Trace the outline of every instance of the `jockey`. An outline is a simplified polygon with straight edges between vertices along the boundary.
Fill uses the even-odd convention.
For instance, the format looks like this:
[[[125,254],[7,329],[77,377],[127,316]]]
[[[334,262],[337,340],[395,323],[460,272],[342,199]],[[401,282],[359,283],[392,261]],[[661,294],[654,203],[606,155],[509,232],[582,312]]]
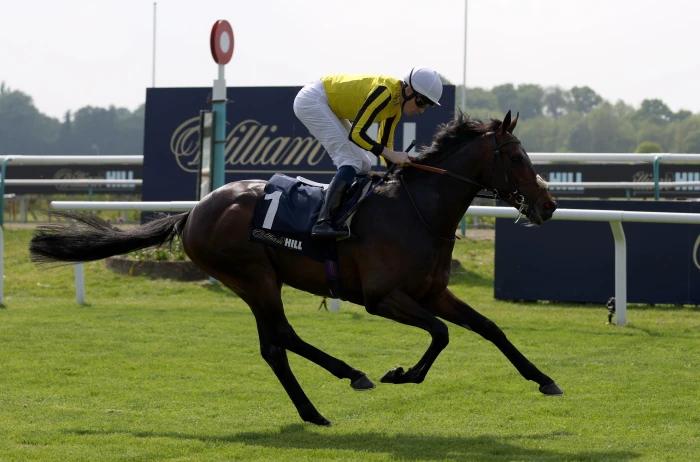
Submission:
[[[357,174],[367,174],[376,160],[371,155],[384,157],[388,162],[403,165],[410,161],[406,153],[393,150],[394,131],[401,116],[421,114],[429,106],[438,105],[443,89],[439,74],[434,70],[423,67],[416,67],[402,80],[386,76],[374,75],[329,75],[304,86],[296,96],[293,107],[296,115],[313,135],[325,148],[337,169],[336,173],[329,186],[317,222],[312,229],[312,237],[325,238],[345,236],[347,232],[335,229],[332,223],[334,213],[340,205],[344,192],[352,183]],[[379,123],[378,140],[373,140],[366,132],[375,121]]]

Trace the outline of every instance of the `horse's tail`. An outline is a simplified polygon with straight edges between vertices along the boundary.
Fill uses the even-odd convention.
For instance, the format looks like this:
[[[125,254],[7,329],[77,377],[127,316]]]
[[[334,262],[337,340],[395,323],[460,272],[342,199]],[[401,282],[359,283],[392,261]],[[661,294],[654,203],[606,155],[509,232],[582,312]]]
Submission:
[[[30,242],[31,261],[42,263],[62,261],[69,262],[79,262],[97,260],[115,255],[124,254],[147,247],[158,246],[168,243],[181,234],[189,212],[160,218],[132,229],[121,230],[99,218],[84,214],[65,212],[58,212],[57,215],[73,221],[65,223],[45,225],[38,228]]]

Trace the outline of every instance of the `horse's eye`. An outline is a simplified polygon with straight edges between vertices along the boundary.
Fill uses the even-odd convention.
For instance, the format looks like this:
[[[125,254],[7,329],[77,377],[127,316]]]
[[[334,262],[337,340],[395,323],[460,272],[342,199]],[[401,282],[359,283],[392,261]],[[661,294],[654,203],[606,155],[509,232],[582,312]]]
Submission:
[[[518,154],[519,155],[515,155],[511,156],[511,163],[516,164],[522,164],[523,162],[523,156]]]

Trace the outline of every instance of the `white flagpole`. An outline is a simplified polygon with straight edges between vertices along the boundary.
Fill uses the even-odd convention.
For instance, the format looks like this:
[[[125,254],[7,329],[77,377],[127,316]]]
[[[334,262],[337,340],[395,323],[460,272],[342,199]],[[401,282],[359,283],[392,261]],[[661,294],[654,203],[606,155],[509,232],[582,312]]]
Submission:
[[[468,14],[468,0],[464,0],[464,25],[463,48],[463,58],[462,81],[461,103],[460,105],[462,111],[466,111],[466,80],[467,58],[467,36]]]
[[[156,30],[157,2],[153,2],[153,26],[152,49],[152,87],[156,87]]]

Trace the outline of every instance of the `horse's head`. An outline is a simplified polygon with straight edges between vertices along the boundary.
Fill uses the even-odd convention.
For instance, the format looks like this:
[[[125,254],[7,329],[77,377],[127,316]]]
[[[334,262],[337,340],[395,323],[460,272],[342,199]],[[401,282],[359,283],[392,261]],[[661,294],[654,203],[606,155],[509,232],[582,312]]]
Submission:
[[[489,186],[496,191],[499,198],[507,202],[520,211],[533,223],[538,225],[551,218],[557,206],[556,202],[549,192],[545,181],[535,172],[531,161],[520,141],[512,134],[518,120],[518,114],[512,121],[510,110],[498,128],[491,133],[484,134],[485,138],[491,137],[492,151],[490,166],[483,169],[482,178],[484,185]]]

